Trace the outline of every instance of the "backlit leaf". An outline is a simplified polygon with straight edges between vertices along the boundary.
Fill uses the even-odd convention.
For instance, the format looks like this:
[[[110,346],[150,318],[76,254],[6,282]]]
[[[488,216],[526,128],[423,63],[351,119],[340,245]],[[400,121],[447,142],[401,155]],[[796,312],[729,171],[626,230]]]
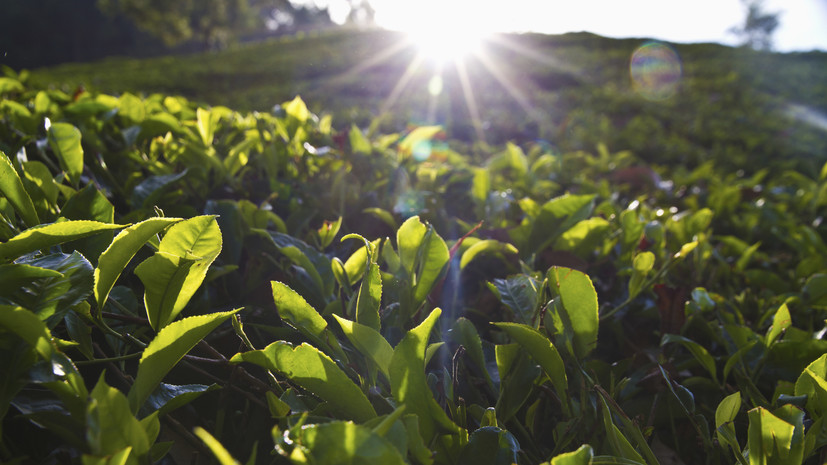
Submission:
[[[315,465],[404,465],[406,462],[391,442],[364,426],[349,422],[335,421],[323,424],[303,426],[300,430],[287,432],[291,435],[291,441],[301,446],[301,455],[295,453],[296,448],[291,456],[295,462],[311,463]]]
[[[138,372],[133,385],[129,393],[129,404],[133,412],[137,412],[165,376],[178,362],[188,352],[202,339],[228,318],[240,310],[231,311],[195,316],[173,322],[161,329],[156,336],[145,349],[139,363]]]
[[[128,263],[146,242],[165,228],[181,220],[177,218],[152,218],[126,228],[117,235],[109,246],[100,256],[98,260],[98,265],[94,272],[95,282],[95,297],[98,308],[102,308],[114,284]]]
[[[79,184],[81,174],[83,170],[83,150],[81,146],[81,134],[79,130],[71,124],[58,122],[51,125],[48,131],[48,138],[49,144],[57,157],[61,167],[66,173],[68,178],[76,188]]]
[[[579,271],[561,267],[552,267],[548,273],[548,281],[553,293],[559,295],[562,302],[561,320],[564,326],[573,336],[572,340],[576,357],[582,359],[593,350],[597,342],[599,318],[597,294],[589,276]]]
[[[263,349],[237,354],[230,361],[234,363],[249,362],[282,374],[295,383],[327,402],[333,412],[347,419],[363,422],[375,417],[376,413],[364,393],[329,357],[314,347],[307,344],[302,344],[296,347],[283,341],[277,341]]]
[[[428,385],[425,373],[425,353],[430,333],[441,313],[441,309],[434,309],[428,317],[418,326],[407,333],[396,347],[390,365],[390,374],[391,388],[394,399],[400,404],[404,403],[409,411],[418,415],[420,431],[425,442],[429,443],[438,432],[457,433],[459,429],[441,408],[434,398]]]
[[[389,368],[393,354],[393,348],[381,334],[373,328],[342,318],[337,315],[333,315],[347,338],[356,348],[361,353],[374,362],[383,374],[389,376]]]
[[[551,459],[549,465],[589,465],[592,463],[593,453],[592,447],[584,443],[581,447],[574,451],[560,454]]]
[[[11,204],[26,224],[30,226],[34,226],[40,223],[38,216],[31,198],[26,191],[18,174],[7,155],[0,150],[0,191]]]
[[[479,241],[470,246],[462,255],[460,262],[460,269],[464,269],[475,257],[479,255],[491,254],[501,256],[505,254],[517,254],[518,250],[510,243],[505,243],[490,239]]]
[[[4,243],[0,244],[0,258],[15,257],[31,252],[86,237],[105,231],[121,229],[124,225],[102,223],[94,221],[62,221],[64,222],[46,224],[33,227],[26,230]]]
[[[543,369],[546,374],[551,380],[563,407],[564,411],[569,412],[570,408],[567,391],[568,385],[564,363],[557,350],[547,337],[535,329],[521,324],[500,322],[493,324],[503,330],[528,353]]]

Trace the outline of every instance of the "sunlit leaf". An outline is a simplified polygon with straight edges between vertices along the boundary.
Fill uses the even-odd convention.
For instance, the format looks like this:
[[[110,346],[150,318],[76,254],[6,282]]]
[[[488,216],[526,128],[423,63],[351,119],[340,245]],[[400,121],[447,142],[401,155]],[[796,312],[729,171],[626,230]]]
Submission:
[[[470,246],[462,255],[460,262],[460,269],[464,269],[471,261],[479,255],[491,254],[501,256],[505,254],[517,254],[518,250],[511,244],[489,239],[479,241]]]
[[[348,339],[356,348],[361,353],[374,362],[383,374],[389,377],[389,368],[393,354],[393,348],[381,334],[373,328],[334,315],[334,317],[341,327],[345,335]]]
[[[170,227],[161,241],[158,252],[137,266],[135,272],[143,282],[145,289],[144,299],[148,318],[153,328],[157,330],[174,320],[190,300],[205,278],[209,267],[222,250],[222,236],[214,216],[208,215],[193,218],[179,222]]]
[[[757,465],[786,464],[792,442],[794,431],[794,426],[774,415],[762,407],[758,407],[748,412],[749,422],[748,436],[749,460],[751,465]]]
[[[369,268],[362,281],[358,294],[356,310],[356,322],[380,331],[380,317],[379,313],[382,293],[382,282],[378,264],[372,263]]]
[[[424,441],[428,444],[438,432],[456,433],[460,430],[436,402],[428,386],[425,373],[425,353],[430,333],[441,313],[440,309],[434,309],[428,317],[418,326],[408,332],[394,350],[390,366],[390,376],[392,395],[397,402],[406,404],[408,411],[413,412],[418,416],[420,430]]]
[[[98,260],[98,265],[94,272],[95,282],[95,297],[98,308],[102,308],[114,284],[128,263],[146,242],[165,228],[181,220],[177,218],[152,218],[126,228],[117,235],[109,246],[100,256]]]
[[[204,442],[221,465],[237,465],[239,464],[226,449],[223,445],[208,432],[204,429],[200,427],[195,427],[193,432],[197,436]]]
[[[145,349],[139,363],[138,372],[133,385],[129,393],[129,404],[133,412],[137,412],[168,372],[202,339],[228,318],[240,310],[216,313],[191,317],[173,322],[161,329],[156,336]]]
[[[405,221],[396,234],[401,264],[411,278],[415,278],[413,292],[414,306],[418,306],[427,296],[448,262],[450,257],[448,248],[444,241],[432,228],[421,223],[418,216],[414,216]]]
[[[827,354],[820,357],[808,365],[798,378],[795,384],[795,396],[807,395],[807,400],[806,404],[808,411],[819,413],[822,416],[827,416]]]
[[[26,191],[18,174],[7,155],[0,150],[0,191],[11,204],[27,225],[34,226],[40,223],[38,216],[31,198]]]
[[[581,359],[590,353],[596,345],[597,341],[599,320],[597,294],[589,277],[580,271],[559,267],[552,267],[548,273],[548,282],[554,293],[560,296],[563,311],[560,315],[565,329],[573,335],[572,340],[576,356]]]
[[[129,400],[118,390],[107,385],[102,375],[97,384],[90,394],[91,401],[87,411],[87,440],[92,453],[96,455],[108,455],[116,453],[128,446],[132,446],[132,452],[127,463],[136,464],[140,463],[138,458],[149,452],[151,444],[142,425],[133,415]]]
[[[570,412],[570,407],[568,397],[568,384],[564,363],[557,350],[547,337],[535,329],[528,326],[514,323],[493,323],[499,328],[503,330],[527,352],[543,369],[546,374],[551,380],[565,412]]]
[[[773,323],[770,328],[769,328],[765,337],[765,344],[768,348],[785,330],[791,326],[791,317],[786,304],[782,304],[776,312],[773,319]]]
[[[307,425],[297,431],[286,433],[291,435],[291,441],[299,445],[290,456],[296,462],[311,463],[315,465],[402,465],[406,462],[397,449],[386,439],[380,436],[364,426],[348,422],[337,421],[316,425]],[[296,453],[300,449],[300,454]]]
[[[237,354],[230,361],[234,363],[249,362],[282,374],[298,385],[312,393],[328,403],[332,411],[344,418],[364,422],[376,416],[374,409],[361,389],[326,355],[314,347],[304,343],[296,347],[283,341],[278,341],[261,350],[253,351]]]
[[[81,174],[83,170],[83,150],[81,146],[81,132],[71,124],[58,122],[51,125],[48,130],[48,138],[49,144],[57,157],[61,167],[66,173],[72,184],[76,187],[79,185]]]
[[[33,227],[26,230],[4,243],[0,243],[0,258],[15,257],[31,252],[86,237],[105,231],[109,231],[123,228],[124,225],[102,223],[94,221],[66,221],[62,222],[46,224]]]
[[[592,464],[593,452],[592,447],[584,443],[581,447],[574,451],[560,454],[551,459],[548,465],[588,465]]]
[[[34,313],[20,307],[5,305],[0,305],[0,326],[17,335],[34,348],[35,348],[39,355],[45,359],[49,360],[55,351],[51,335],[44,322],[39,319]]]

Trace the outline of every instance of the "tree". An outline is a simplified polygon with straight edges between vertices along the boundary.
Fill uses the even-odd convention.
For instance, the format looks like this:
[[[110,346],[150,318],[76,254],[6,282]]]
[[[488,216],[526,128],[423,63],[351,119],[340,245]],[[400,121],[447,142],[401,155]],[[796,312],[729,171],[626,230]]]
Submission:
[[[121,14],[129,18],[141,29],[159,38],[169,46],[175,45],[188,40],[194,40],[213,48],[224,45],[232,37],[244,31],[255,27],[260,19],[248,0],[98,0],[98,4],[102,10],[111,14]],[[273,0],[266,2],[253,2],[254,4],[275,3]],[[278,3],[287,3],[283,0]]]
[[[772,35],[780,24],[778,12],[770,13],[763,10],[763,0],[742,0],[747,9],[747,14],[742,26],[732,28],[730,31],[741,38],[742,45],[750,47],[757,50],[771,50],[773,43]]]

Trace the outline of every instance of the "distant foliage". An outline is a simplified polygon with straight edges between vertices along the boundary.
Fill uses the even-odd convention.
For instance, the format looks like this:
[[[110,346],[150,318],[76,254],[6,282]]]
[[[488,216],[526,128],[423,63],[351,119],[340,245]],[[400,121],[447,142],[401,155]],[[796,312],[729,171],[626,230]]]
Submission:
[[[772,13],[764,11],[763,0],[742,0],[747,9],[746,17],[742,25],[731,29],[731,32],[737,35],[742,40],[742,45],[750,47],[757,50],[770,50],[773,46],[773,35],[780,23],[779,16],[777,12]]]

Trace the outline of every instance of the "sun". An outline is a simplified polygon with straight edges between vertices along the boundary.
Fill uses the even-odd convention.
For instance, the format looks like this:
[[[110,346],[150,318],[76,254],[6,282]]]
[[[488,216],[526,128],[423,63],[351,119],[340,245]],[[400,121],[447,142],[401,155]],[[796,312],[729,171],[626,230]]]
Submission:
[[[476,28],[470,27],[460,27],[454,24],[447,25],[417,29],[406,31],[408,41],[414,45],[423,56],[438,63],[443,63],[461,60],[470,55],[480,52],[487,33]]]
[[[393,24],[391,28],[406,33],[408,42],[414,45],[423,57],[442,63],[460,60],[471,54],[478,53],[486,39],[493,31],[488,21],[479,14],[479,8],[474,8],[474,3],[463,0],[421,0],[417,2],[398,2],[393,10]]]

